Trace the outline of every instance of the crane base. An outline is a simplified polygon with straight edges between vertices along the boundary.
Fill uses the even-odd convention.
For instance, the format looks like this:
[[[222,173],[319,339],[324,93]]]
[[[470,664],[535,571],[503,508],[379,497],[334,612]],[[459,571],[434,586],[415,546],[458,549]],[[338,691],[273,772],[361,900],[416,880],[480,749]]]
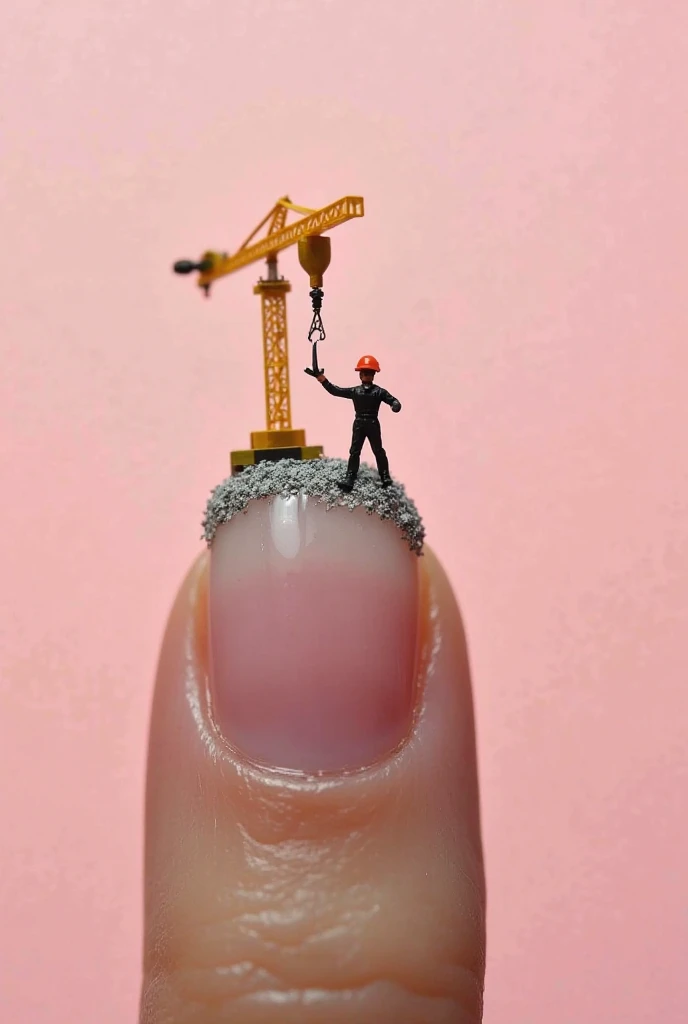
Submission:
[[[254,448],[246,450],[233,451],[230,455],[231,475],[236,476],[246,468],[263,461],[278,461],[284,459],[293,459],[301,461],[316,459],[323,455],[323,447],[299,445],[290,447]]]
[[[275,429],[271,430],[253,431],[250,436],[251,449],[279,448],[294,447],[302,447],[306,446],[306,434],[304,429]]]

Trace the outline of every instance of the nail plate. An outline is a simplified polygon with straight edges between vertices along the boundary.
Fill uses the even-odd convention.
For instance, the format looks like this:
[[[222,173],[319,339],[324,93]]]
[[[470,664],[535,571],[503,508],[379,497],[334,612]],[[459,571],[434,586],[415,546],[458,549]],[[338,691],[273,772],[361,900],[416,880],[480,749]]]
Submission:
[[[418,623],[418,558],[409,549],[395,525],[361,509],[327,508],[321,503],[303,494],[252,501],[247,511],[219,528],[211,548],[210,607],[213,713],[224,738],[249,758],[278,768],[314,772],[334,772],[364,767],[392,752],[409,733],[414,706]]]

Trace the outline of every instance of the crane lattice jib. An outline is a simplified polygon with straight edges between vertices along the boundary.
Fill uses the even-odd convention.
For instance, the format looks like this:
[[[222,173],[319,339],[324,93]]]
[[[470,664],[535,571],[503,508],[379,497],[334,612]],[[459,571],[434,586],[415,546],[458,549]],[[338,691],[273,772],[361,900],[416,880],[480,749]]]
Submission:
[[[208,288],[214,281],[262,258],[266,258],[296,243],[302,238],[309,235],[318,235],[331,228],[347,221],[364,215],[364,203],[362,198],[348,196],[320,210],[314,211],[290,225],[281,226],[256,243],[250,244],[253,234],[236,253],[230,255],[213,252],[206,252],[203,257],[204,262],[211,264],[210,268],[199,273],[198,284],[201,288]],[[304,210],[286,202],[277,205],[283,207],[286,215],[286,209]],[[267,222],[271,214],[259,227]]]

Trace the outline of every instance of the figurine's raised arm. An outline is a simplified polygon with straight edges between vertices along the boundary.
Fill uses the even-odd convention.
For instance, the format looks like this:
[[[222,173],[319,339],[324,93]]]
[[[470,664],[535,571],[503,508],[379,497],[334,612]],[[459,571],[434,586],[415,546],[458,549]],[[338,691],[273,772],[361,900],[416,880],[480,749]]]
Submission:
[[[345,388],[340,387],[333,384],[322,374],[317,377],[317,379],[327,392],[336,397],[353,398],[355,388],[351,387]]]

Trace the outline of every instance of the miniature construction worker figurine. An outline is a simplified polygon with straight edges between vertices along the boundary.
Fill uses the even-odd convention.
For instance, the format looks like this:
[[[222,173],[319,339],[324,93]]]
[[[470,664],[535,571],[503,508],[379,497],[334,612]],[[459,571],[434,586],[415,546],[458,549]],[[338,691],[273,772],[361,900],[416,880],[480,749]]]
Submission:
[[[360,464],[360,456],[364,442],[368,439],[376,460],[382,486],[386,487],[391,484],[391,480],[387,456],[382,444],[381,431],[378,415],[381,403],[387,403],[396,414],[401,410],[401,403],[384,389],[374,384],[375,374],[381,370],[376,358],[370,355],[361,357],[355,369],[359,373],[361,385],[347,388],[338,387],[329,382],[322,372],[316,378],[328,392],[334,396],[351,399],[354,403],[355,415],[352,433],[352,439],[346,476],[339,485],[344,491],[351,491],[354,487]]]

